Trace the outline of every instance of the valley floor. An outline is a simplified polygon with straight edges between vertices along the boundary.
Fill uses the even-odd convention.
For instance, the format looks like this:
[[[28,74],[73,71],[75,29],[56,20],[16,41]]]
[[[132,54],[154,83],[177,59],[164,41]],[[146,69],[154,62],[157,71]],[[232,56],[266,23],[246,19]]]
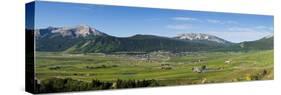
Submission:
[[[210,83],[233,82],[238,81],[261,80],[269,80],[273,79],[273,50],[268,50],[266,51],[233,52],[202,52],[182,53],[154,52],[147,54],[105,54],[99,53],[77,54],[68,54],[53,52],[36,52],[36,59],[35,69],[36,73],[36,79],[40,80],[44,80],[52,78],[63,78],[61,79],[69,78],[82,81],[89,82],[93,80],[97,80],[109,82],[114,82],[119,79],[124,80],[156,80],[161,85],[175,85],[198,84]]]

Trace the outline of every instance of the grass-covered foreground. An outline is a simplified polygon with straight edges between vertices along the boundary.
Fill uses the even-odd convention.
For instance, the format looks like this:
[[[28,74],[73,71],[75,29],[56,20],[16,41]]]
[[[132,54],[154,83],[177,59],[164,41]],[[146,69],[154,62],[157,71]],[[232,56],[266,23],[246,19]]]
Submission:
[[[42,84],[50,84],[50,79],[55,80],[55,79],[64,81],[64,84],[67,78],[73,81],[86,83],[88,88],[77,90],[84,90],[95,89],[95,81],[102,82],[108,88],[98,88],[103,89],[128,88],[121,83],[117,84],[119,80],[127,83],[129,89],[131,84],[137,87],[155,86],[178,85],[194,84],[215,83],[240,81],[257,80],[268,80],[273,79],[273,50],[269,50],[265,51],[234,52],[196,52],[174,53],[164,52],[138,53],[123,53],[123,52],[111,54],[94,53],[82,54],[69,54],[54,52],[36,52],[36,79]],[[146,84],[140,81],[150,81],[152,84],[146,83]]]

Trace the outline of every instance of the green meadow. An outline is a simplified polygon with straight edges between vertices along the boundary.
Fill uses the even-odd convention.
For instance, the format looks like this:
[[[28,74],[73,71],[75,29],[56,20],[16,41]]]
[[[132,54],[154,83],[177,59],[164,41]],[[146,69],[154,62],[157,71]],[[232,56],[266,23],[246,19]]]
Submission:
[[[175,85],[198,84],[212,83],[233,82],[239,81],[262,80],[269,80],[273,79],[273,50],[265,50],[263,51],[232,52],[197,52],[181,53],[159,52],[153,52],[146,54],[138,54],[116,53],[110,54],[96,53],[74,54],[70,54],[62,52],[36,52],[36,63],[35,65],[36,79],[40,80],[44,80],[52,78],[59,78],[63,79],[70,78],[76,80],[87,82],[91,82],[93,80],[98,80],[108,82],[114,82],[118,80],[156,80],[161,85]]]

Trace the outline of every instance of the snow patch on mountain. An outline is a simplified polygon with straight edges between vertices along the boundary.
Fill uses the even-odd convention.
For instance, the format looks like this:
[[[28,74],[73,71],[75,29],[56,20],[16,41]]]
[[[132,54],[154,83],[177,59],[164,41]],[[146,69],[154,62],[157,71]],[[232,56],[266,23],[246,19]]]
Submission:
[[[184,34],[180,34],[174,38],[185,40],[192,40],[190,41],[195,40],[204,40],[211,41],[219,43],[229,43],[229,42],[218,37],[212,35],[200,33],[182,33]]]

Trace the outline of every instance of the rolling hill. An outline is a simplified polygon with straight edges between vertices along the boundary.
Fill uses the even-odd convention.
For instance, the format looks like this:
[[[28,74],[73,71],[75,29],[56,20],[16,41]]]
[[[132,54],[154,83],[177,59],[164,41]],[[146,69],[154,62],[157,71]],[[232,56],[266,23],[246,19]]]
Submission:
[[[273,35],[269,35],[269,36],[261,38],[261,39],[253,41],[247,41],[239,43],[234,44],[223,48],[216,49],[216,50],[221,51],[243,51],[258,50],[272,50],[274,47],[274,37]]]

